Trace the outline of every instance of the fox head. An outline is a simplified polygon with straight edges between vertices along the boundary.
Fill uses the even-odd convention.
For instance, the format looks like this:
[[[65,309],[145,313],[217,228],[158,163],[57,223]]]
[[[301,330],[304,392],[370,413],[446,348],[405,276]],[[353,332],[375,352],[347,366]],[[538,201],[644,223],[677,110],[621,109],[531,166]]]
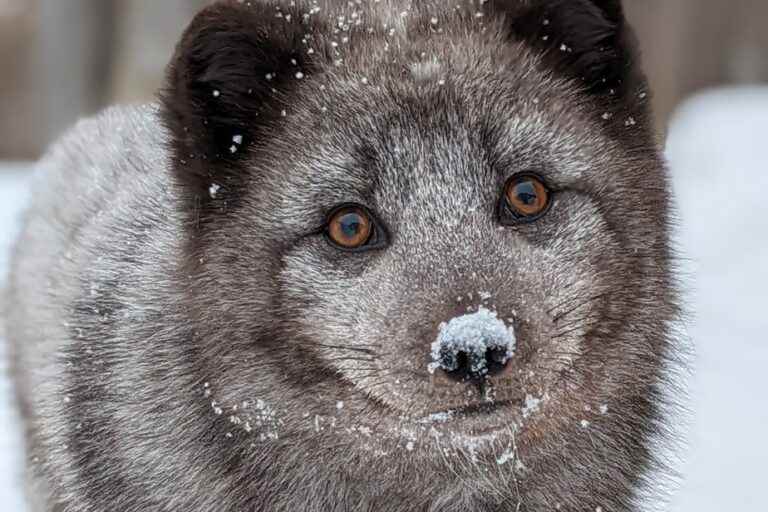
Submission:
[[[180,41],[163,98],[163,119],[169,131],[173,173],[187,221],[189,319],[207,392],[221,405],[258,398],[270,421],[254,421],[236,436],[270,486],[262,485],[274,511],[280,502],[301,508],[310,494],[334,511],[342,501],[369,504],[359,510],[516,510],[628,510],[651,459],[647,439],[657,429],[659,388],[670,347],[669,325],[677,315],[669,245],[669,181],[653,135],[647,86],[619,0],[388,2],[220,2],[199,14]]]

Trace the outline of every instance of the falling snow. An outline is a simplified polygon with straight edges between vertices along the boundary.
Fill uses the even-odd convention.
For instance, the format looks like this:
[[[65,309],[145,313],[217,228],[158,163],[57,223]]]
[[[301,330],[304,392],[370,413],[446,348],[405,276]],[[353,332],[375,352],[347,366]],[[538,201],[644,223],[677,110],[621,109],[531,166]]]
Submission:
[[[506,449],[496,460],[497,465],[504,465],[515,458],[515,451],[511,448]]]
[[[521,412],[524,419],[526,419],[539,410],[540,405],[542,401],[540,398],[533,397],[532,395],[528,394],[525,398],[525,402]]]

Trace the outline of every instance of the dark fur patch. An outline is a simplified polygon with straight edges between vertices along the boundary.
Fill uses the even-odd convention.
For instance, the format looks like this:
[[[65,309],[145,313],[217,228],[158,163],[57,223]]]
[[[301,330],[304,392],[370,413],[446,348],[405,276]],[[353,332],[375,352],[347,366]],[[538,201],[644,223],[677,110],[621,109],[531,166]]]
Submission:
[[[543,0],[521,9],[518,4],[513,8],[505,0],[493,2],[492,7],[498,11],[508,12],[511,23],[510,37],[522,40],[542,52],[546,63],[558,72],[580,81],[590,93],[599,94],[612,91],[616,94],[622,93],[632,78],[635,61],[635,49],[630,32],[625,22],[620,0]]]
[[[286,101],[301,81],[297,76],[309,75],[314,67],[306,52],[302,52],[302,39],[311,37],[312,28],[303,20],[301,11],[294,8],[279,10],[259,3],[247,4],[232,1],[219,3],[199,13],[182,38],[168,72],[168,86],[161,95],[164,121],[172,136],[171,144],[175,174],[180,182],[187,187],[193,207],[205,221],[205,212],[231,206],[237,201],[237,195],[244,178],[240,164],[248,151],[257,150],[262,135],[275,129]],[[219,189],[214,195],[209,192],[213,184]]]

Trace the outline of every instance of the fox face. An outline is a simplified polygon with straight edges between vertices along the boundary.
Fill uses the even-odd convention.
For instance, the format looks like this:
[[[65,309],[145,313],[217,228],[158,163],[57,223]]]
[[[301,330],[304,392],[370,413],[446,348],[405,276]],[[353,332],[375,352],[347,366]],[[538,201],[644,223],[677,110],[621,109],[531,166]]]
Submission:
[[[419,2],[308,2],[219,2],[201,12],[184,34],[171,64],[158,113],[144,114],[140,139],[161,152],[153,166],[166,181],[151,205],[165,214],[141,215],[139,244],[153,249],[131,257],[131,275],[123,283],[106,267],[112,299],[84,292],[67,323],[74,339],[83,331],[100,360],[113,366],[96,376],[76,346],[70,347],[65,410],[75,414],[90,437],[67,442],[92,511],[104,506],[108,496],[120,496],[125,510],[184,505],[198,510],[635,511],[646,473],[655,464],[649,439],[662,428],[661,391],[674,350],[670,327],[679,315],[669,240],[670,196],[667,174],[652,133],[647,87],[619,1],[582,0]],[[127,297],[143,297],[146,325],[139,328],[105,306],[120,307]],[[133,382],[150,383],[144,401],[122,391]],[[105,396],[117,421],[107,421],[98,402]],[[150,414],[144,409],[147,397],[163,397]],[[103,248],[107,255],[121,246],[118,239]],[[129,212],[151,207],[138,200]]]

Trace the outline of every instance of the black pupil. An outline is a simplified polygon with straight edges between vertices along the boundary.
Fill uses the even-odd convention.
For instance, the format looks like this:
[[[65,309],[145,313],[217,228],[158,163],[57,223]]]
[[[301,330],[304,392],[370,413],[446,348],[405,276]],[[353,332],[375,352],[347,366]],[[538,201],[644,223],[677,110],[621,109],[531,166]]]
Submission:
[[[350,213],[343,214],[339,220],[339,224],[342,234],[348,239],[354,239],[358,236],[362,229],[362,217],[357,213],[352,212]]]
[[[527,205],[534,205],[537,200],[537,193],[535,188],[532,182],[528,181],[524,181],[517,184],[515,188],[516,195],[518,199],[522,204]]]

